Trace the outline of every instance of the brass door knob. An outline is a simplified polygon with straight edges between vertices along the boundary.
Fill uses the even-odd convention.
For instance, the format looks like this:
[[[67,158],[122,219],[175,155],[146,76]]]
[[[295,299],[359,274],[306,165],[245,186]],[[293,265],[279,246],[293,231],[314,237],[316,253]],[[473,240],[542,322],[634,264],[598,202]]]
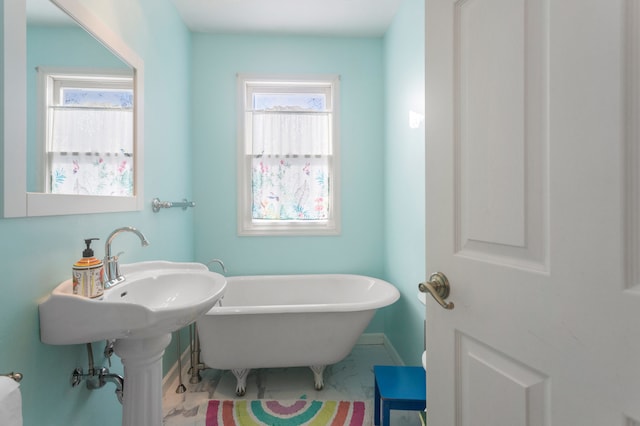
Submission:
[[[420,283],[418,287],[420,292],[431,294],[436,301],[444,308],[450,310],[454,308],[454,302],[446,302],[445,299],[449,296],[450,290],[450,286],[447,278],[442,272],[436,272],[429,277],[429,281],[422,283]]]

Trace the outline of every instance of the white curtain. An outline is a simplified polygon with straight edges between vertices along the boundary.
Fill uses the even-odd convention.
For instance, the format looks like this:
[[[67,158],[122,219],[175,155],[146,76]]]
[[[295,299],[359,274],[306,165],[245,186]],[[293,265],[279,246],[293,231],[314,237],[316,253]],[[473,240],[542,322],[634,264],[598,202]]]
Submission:
[[[283,111],[279,112],[265,111],[250,112],[252,119],[247,121],[252,126],[247,133],[251,135],[251,153],[255,155],[276,156],[323,156],[330,155],[331,119],[330,112],[305,112]]]
[[[52,115],[50,145],[47,151],[54,152],[61,152],[126,153],[133,153],[133,110],[86,108],[53,108],[49,110]]]

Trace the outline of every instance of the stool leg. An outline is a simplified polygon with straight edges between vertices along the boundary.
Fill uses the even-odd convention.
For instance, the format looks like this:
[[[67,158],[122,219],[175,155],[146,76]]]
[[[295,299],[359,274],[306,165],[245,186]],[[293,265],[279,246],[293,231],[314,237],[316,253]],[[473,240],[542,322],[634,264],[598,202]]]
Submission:
[[[377,382],[377,380],[374,381],[375,387],[374,385],[375,390],[374,405],[374,424],[375,426],[379,426],[380,424],[380,394]]]
[[[390,401],[384,400],[382,402],[382,426],[390,426],[390,414],[391,406]]]

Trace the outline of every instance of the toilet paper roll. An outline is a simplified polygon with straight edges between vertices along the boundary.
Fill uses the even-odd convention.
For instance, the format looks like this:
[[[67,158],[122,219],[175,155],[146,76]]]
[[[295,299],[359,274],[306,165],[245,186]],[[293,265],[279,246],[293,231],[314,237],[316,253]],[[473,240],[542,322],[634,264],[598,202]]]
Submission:
[[[0,376],[0,424],[4,426],[23,426],[22,411],[22,401],[20,389],[18,383],[9,377],[4,376]]]

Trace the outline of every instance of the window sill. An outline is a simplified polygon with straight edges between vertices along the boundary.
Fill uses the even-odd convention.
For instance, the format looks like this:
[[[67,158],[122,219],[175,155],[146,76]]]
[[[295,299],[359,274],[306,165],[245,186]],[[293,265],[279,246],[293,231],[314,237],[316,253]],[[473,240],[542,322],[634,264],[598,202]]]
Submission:
[[[241,222],[238,231],[238,236],[333,236],[340,235],[340,230],[336,221],[325,221],[312,223],[292,221],[248,221],[244,223]]]

